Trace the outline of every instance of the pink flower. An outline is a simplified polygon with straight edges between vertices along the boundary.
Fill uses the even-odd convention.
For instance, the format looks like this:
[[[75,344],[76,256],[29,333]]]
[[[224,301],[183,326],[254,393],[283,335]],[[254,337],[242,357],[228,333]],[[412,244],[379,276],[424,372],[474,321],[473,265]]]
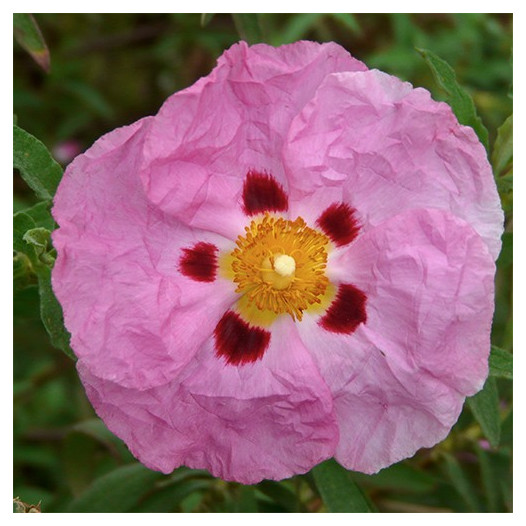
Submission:
[[[459,125],[447,104],[432,101],[428,92],[365,66],[337,45],[302,42],[278,48],[238,43],[223,54],[211,74],[166,100],[158,114],[107,134],[69,166],[56,196],[53,214],[60,227],[52,236],[58,253],[52,284],[63,309],[82,381],[96,412],[146,466],[166,473],[181,465],[207,469],[216,476],[245,483],[290,477],[334,456],[345,468],[373,473],[443,439],[457,419],[465,398],[481,389],[487,375],[493,307],[495,260],[499,252],[503,217],[486,154],[471,128]]]

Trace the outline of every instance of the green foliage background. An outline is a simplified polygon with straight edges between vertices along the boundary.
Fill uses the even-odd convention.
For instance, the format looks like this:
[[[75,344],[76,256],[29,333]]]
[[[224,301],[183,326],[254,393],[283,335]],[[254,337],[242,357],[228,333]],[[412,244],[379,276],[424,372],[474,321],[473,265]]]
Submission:
[[[493,329],[492,374],[483,391],[470,400],[447,440],[373,476],[347,472],[330,460],[309,473],[279,483],[268,481],[250,487],[214,479],[206,472],[180,468],[168,477],[148,470],[136,462],[123,444],[95,417],[77,377],[73,360],[51,344],[46,327],[56,347],[69,351],[60,328],[60,316],[49,289],[49,265],[54,253],[45,234],[54,227],[47,212],[49,196],[36,180],[40,201],[23,178],[24,158],[15,157],[14,198],[14,225],[14,496],[31,506],[40,503],[43,512],[123,511],[128,512],[314,512],[338,511],[429,512],[512,512],[512,244],[512,93],[512,15],[464,14],[339,14],[200,15],[196,14],[42,14],[35,17],[45,42],[22,26],[26,19],[14,17],[22,34],[14,45],[14,111],[20,131],[15,131],[15,140],[34,141],[23,134],[23,129],[40,140],[65,165],[68,160],[64,147],[83,150],[105,132],[156,112],[167,96],[209,73],[222,51],[240,38],[278,45],[302,39],[338,42],[363,62],[430,90],[435,98],[455,104],[470,98],[489,133],[489,151],[506,215],[506,230],[498,263],[496,309]],[[452,67],[457,77],[440,77],[441,63],[439,57]],[[56,166],[47,165],[52,188]],[[28,511],[30,507],[18,504],[15,509]]]

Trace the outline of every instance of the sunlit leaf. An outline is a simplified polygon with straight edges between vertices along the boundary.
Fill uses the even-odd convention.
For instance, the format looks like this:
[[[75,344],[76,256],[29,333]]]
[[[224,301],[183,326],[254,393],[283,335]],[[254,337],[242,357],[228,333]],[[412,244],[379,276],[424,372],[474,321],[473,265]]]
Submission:
[[[513,378],[513,355],[507,351],[492,345],[489,359],[490,373],[491,377],[499,377],[511,379]]]
[[[15,168],[19,169],[21,176],[37,195],[40,199],[51,200],[62,177],[62,169],[59,164],[55,161],[43,143],[27,132],[14,124],[13,128],[14,138],[14,149],[13,164]]]
[[[204,27],[209,24],[209,23],[213,18],[215,15],[216,14],[202,13],[201,15],[200,22],[202,27]]]
[[[320,464],[313,469],[312,472],[316,485],[329,512],[338,513],[347,513],[351,512],[360,513],[373,511],[366,498],[359,487],[354,481],[350,473],[335,461],[331,459]]]
[[[49,51],[39,28],[34,18],[31,14],[13,13],[14,31],[14,36],[17,41],[32,57],[44,71],[49,72],[50,66],[50,58]]]
[[[429,66],[435,79],[439,85],[446,93],[448,97],[447,101],[450,105],[458,120],[461,124],[469,126],[473,128],[483,145],[488,149],[488,132],[477,113],[473,100],[466,90],[457,82],[456,75],[454,71],[448,63],[430,51],[423,49],[417,49],[421,54]]]

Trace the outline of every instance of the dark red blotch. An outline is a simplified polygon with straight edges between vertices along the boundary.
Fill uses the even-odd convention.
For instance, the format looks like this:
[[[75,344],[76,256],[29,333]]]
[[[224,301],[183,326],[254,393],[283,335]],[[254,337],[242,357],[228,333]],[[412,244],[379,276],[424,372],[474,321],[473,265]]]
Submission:
[[[243,206],[244,212],[248,215],[253,215],[267,211],[279,212],[288,210],[288,198],[282,186],[270,175],[253,171],[249,171],[244,182],[243,193]]]
[[[343,246],[353,241],[358,234],[360,227],[355,215],[357,211],[345,203],[334,203],[325,210],[317,220],[317,224],[332,241],[338,246]]]
[[[227,311],[223,316],[217,325],[214,332],[216,347],[216,354],[226,359],[227,363],[234,365],[241,365],[257,361],[261,359],[270,341],[270,332],[260,328],[252,326],[241,319],[239,315],[231,311]]]
[[[360,323],[365,323],[367,318],[365,306],[367,298],[365,294],[353,285],[347,284],[342,284],[339,287],[336,297],[331,304],[325,314],[318,323],[328,331],[338,333],[350,334],[354,332]]]
[[[180,259],[179,266],[182,273],[186,276],[196,281],[205,282],[213,282],[216,278],[218,266],[217,255],[218,249],[212,244],[203,242],[199,242],[191,248],[184,248]]]

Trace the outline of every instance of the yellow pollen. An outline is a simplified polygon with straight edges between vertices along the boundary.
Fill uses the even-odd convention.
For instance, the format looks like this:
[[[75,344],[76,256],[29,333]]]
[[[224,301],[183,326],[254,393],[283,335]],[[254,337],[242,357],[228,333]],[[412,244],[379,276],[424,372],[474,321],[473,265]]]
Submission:
[[[261,311],[261,318],[270,313],[276,315],[288,313],[293,319],[301,320],[304,311],[321,303],[329,285],[329,281],[325,274],[329,241],[326,235],[307,226],[304,220],[300,217],[293,221],[267,214],[251,222],[245,229],[245,234],[238,237],[235,248],[229,256],[233,273],[232,279],[237,285],[236,291],[243,296],[241,303],[250,313]]]

